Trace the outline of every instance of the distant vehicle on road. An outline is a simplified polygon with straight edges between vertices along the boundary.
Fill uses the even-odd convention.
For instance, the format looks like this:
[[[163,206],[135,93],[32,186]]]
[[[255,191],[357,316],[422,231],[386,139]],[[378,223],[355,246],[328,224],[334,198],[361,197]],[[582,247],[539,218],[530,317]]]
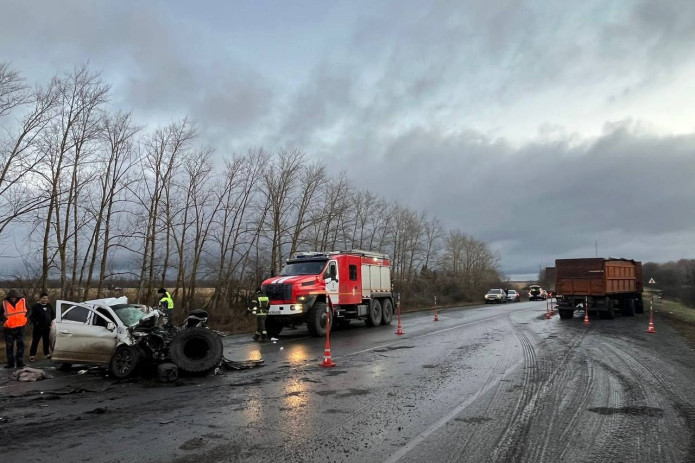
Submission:
[[[515,290],[508,290],[507,293],[507,301],[516,302],[520,302],[520,293],[519,293]]]
[[[528,295],[530,301],[539,300],[546,300],[548,296],[546,291],[539,285],[530,285]]]
[[[507,303],[507,295],[503,289],[496,288],[494,289],[490,289],[484,297],[484,299],[486,304],[491,303]]]

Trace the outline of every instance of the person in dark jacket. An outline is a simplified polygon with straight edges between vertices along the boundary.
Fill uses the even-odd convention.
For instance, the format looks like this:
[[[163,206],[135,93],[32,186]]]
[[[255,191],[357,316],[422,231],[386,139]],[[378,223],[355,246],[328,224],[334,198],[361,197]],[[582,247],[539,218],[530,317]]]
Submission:
[[[33,305],[30,312],[29,319],[33,327],[33,336],[30,351],[29,361],[34,361],[40,339],[43,341],[43,352],[46,359],[52,358],[49,351],[49,335],[52,322],[55,318],[55,310],[49,302],[48,294],[44,292],[40,296],[39,301]]]
[[[27,322],[27,306],[25,298],[21,297],[17,290],[11,288],[2,304],[2,313],[0,313],[0,318],[3,322],[6,347],[7,363],[5,368],[24,367],[23,359],[24,349],[24,327]],[[16,343],[16,357],[14,348]]]

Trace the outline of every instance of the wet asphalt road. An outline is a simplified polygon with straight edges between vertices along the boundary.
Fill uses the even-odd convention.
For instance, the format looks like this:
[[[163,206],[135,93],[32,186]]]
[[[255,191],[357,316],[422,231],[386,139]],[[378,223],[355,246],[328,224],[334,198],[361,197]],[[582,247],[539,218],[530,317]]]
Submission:
[[[55,378],[35,383],[7,382],[5,371],[0,371],[0,431],[3,436],[2,461],[129,462],[549,462],[695,462],[695,355],[665,320],[656,319],[656,334],[646,334],[648,315],[594,321],[586,328],[579,314],[572,320],[544,319],[545,301],[512,304],[440,311],[438,323],[429,311],[403,316],[403,336],[395,336],[396,319],[391,327],[365,328],[359,323],[331,334],[331,351],[336,368],[320,368],[325,340],[309,338],[303,328],[284,332],[277,343],[255,344],[246,336],[224,337],[225,357],[237,360],[263,357],[266,366],[201,378],[182,378],[175,386],[143,378],[119,383],[93,370],[81,375],[47,370]],[[43,361],[31,366],[48,366]]]

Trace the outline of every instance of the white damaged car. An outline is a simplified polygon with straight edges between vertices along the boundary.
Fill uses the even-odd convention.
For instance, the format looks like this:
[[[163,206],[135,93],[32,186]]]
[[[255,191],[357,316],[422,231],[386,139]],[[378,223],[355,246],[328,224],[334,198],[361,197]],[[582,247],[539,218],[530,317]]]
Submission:
[[[52,360],[64,369],[74,364],[107,365],[111,374],[118,379],[134,375],[140,368],[170,362],[183,371],[195,374],[205,373],[221,363],[222,357],[222,343],[220,337],[206,327],[207,313],[201,310],[195,311],[188,317],[184,328],[166,325],[161,311],[143,305],[128,303],[126,297],[76,302],[60,300],[56,302],[56,318],[51,330]]]

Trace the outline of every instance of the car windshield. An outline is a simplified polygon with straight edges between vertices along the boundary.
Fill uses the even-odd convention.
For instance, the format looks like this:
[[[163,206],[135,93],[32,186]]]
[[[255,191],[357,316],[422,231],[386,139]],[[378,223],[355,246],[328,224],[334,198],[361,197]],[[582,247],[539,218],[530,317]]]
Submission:
[[[489,294],[500,294],[502,291],[498,289],[491,289],[489,292]]]
[[[287,263],[280,273],[280,276],[309,275],[317,275],[321,273],[327,261],[325,260],[321,260],[319,261],[315,261],[293,262]]]
[[[512,295],[516,294],[516,291],[515,290],[511,290],[506,294],[510,295]]]
[[[144,309],[140,306],[128,304],[117,304],[117,305],[110,306],[115,313],[118,318],[122,321],[124,325],[129,326],[133,326],[137,324],[139,320],[146,316],[147,314]]]

